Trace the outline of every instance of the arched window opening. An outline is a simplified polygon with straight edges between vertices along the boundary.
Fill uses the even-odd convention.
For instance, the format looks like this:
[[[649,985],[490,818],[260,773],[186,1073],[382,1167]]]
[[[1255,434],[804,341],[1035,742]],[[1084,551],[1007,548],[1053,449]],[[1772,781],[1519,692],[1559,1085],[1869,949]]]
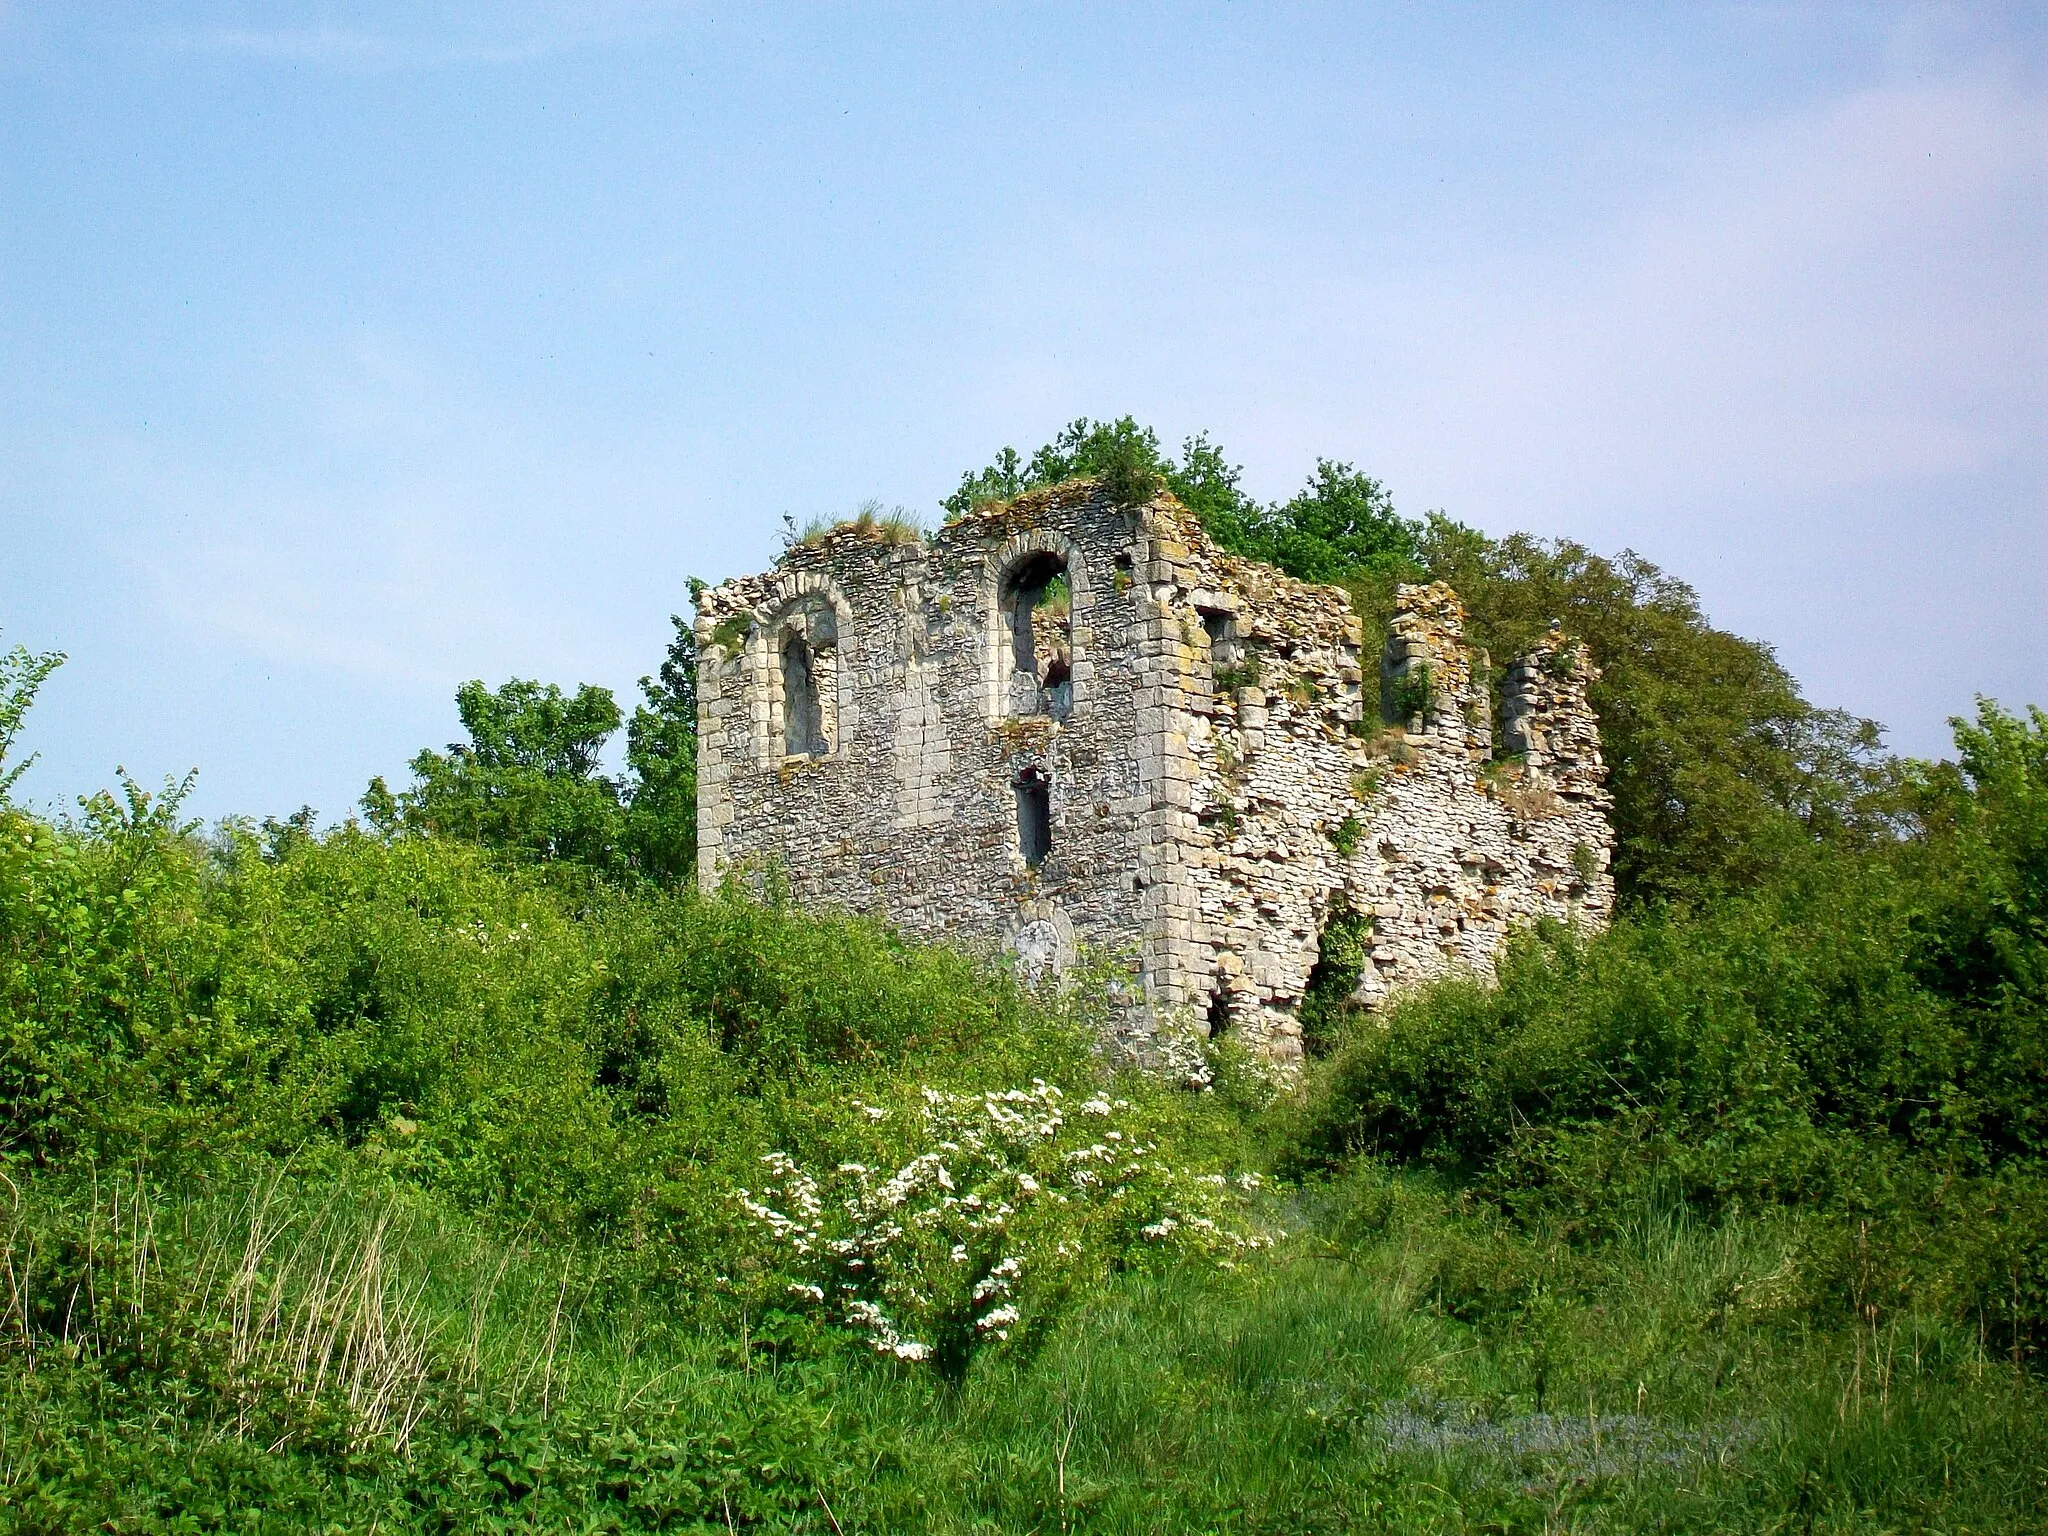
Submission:
[[[1046,715],[1063,720],[1070,711],[1072,694],[1071,587],[1065,562],[1057,555],[1042,553],[1030,556],[1013,569],[1003,587],[1003,617],[1008,629],[1009,683],[1006,693],[1011,714]]]
[[[1036,768],[1026,768],[1014,780],[1019,850],[1028,868],[1037,868],[1050,853],[1052,844],[1049,785],[1043,772]]]
[[[826,749],[818,689],[810,644],[795,628],[783,630],[781,639],[782,697],[784,748],[785,756],[806,757],[822,755]]]
[[[1355,1007],[1356,990],[1370,963],[1373,935],[1373,916],[1340,898],[1333,901],[1319,937],[1317,958],[1307,979],[1298,1012],[1304,1051],[1311,1057],[1323,1057],[1333,1049]]]

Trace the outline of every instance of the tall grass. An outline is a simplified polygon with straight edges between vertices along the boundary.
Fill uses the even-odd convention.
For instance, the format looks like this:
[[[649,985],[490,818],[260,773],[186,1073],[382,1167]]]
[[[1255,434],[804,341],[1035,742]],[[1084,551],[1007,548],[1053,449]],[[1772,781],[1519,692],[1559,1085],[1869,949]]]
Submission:
[[[1777,1283],[1802,1249],[1797,1216],[1713,1224],[1676,1210],[1640,1210],[1591,1255],[1457,1211],[1455,1194],[1431,1180],[1364,1172],[1275,1200],[1298,1234],[1266,1267],[1232,1273],[1179,1267],[1115,1280],[1037,1352],[990,1357],[957,1388],[760,1313],[711,1324],[677,1317],[657,1290],[608,1278],[600,1258],[496,1239],[401,1192],[251,1171],[170,1187],[130,1173],[24,1187],[5,1241],[9,1367],[0,1424],[0,1492],[19,1529],[69,1529],[112,1520],[146,1527],[197,1507],[246,1508],[290,1484],[288,1529],[377,1519],[382,1529],[509,1528],[732,1528],[1075,1531],[1599,1529],[1951,1528],[2023,1531],[2048,1487],[2048,1397],[1952,1319],[1907,1313],[1837,1330],[1784,1310]]]

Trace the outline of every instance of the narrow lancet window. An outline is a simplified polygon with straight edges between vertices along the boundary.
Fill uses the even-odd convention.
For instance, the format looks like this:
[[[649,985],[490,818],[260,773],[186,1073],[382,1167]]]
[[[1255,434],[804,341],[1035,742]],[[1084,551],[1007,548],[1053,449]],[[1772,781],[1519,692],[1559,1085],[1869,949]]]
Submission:
[[[785,756],[818,756],[824,749],[821,713],[810,647],[804,637],[793,630],[784,630],[782,641],[783,720]]]
[[[1051,823],[1049,786],[1043,772],[1033,767],[1021,772],[1015,782],[1019,850],[1027,866],[1037,868],[1051,852]]]

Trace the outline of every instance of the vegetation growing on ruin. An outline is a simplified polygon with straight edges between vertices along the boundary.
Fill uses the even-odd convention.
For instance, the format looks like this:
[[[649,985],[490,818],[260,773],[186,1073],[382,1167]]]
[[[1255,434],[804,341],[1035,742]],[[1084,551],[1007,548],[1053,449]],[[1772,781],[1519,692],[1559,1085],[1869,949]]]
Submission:
[[[1391,618],[1394,587],[1404,581],[1445,580],[1466,604],[1468,642],[1502,664],[1531,651],[1557,620],[1602,672],[1589,694],[1600,720],[1619,844],[1614,873],[1623,901],[1697,900],[1726,886],[1757,883],[1813,842],[1856,844],[1890,836],[1896,791],[1876,723],[1811,704],[1768,646],[1710,625],[1692,589],[1634,552],[1605,557],[1569,540],[1546,541],[1518,533],[1497,539],[1434,512],[1419,520],[1401,516],[1383,484],[1340,461],[1321,459],[1300,491],[1283,501],[1262,504],[1242,491],[1241,471],[1206,433],[1187,439],[1177,460],[1161,451],[1157,434],[1126,416],[1113,422],[1075,421],[1026,460],[1007,447],[988,467],[967,473],[945,507],[956,515],[974,502],[1088,472],[1108,452],[1139,456],[1223,547],[1276,565],[1301,579],[1341,585],[1350,595],[1373,653]]]
[[[785,516],[785,551],[819,546],[828,536],[843,533],[857,533],[894,545],[914,545],[922,542],[926,531],[922,522],[905,507],[886,505],[878,499],[869,498],[858,505],[851,515],[840,517],[821,514],[798,526],[793,516]]]
[[[1492,988],[1451,980],[1367,1020],[1345,1007],[1372,938],[1369,913],[1342,914],[1302,1012],[1315,1059],[1298,1091],[1279,1092],[1221,1041],[1196,1087],[1119,1072],[1096,1053],[1101,987],[1032,995],[1003,973],[865,921],[693,889],[694,649],[684,624],[629,722],[601,689],[469,684],[458,702],[466,738],[367,796],[363,821],[188,822],[178,786],[121,785],[58,817],[0,805],[0,1530],[2027,1531],[2048,1493],[2048,715],[1978,707],[1945,764],[1882,759],[1861,724],[1813,710],[1763,648],[1711,629],[1684,587],[1634,561],[1436,523],[1391,556],[1459,584],[1498,657],[1564,621],[1602,669],[1631,898],[1609,935],[1525,934]],[[1344,581],[1388,573],[1357,478],[1326,465],[1296,511],[1234,512],[1272,550],[1366,549]],[[13,652],[0,671],[0,785],[24,745],[19,727],[51,659]],[[1201,439],[1161,475],[1235,487]],[[626,771],[608,775],[598,749],[624,723]]]
[[[1434,708],[1435,694],[1430,668],[1425,664],[1417,664],[1396,677],[1388,690],[1389,713],[1393,721],[1404,724],[1426,718]]]

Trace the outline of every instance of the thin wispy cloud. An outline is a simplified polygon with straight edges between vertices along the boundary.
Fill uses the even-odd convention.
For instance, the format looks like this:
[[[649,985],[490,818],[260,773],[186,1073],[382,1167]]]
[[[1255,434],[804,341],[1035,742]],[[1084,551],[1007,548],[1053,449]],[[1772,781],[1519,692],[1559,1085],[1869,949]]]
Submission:
[[[232,25],[163,30],[149,35],[163,49],[199,55],[322,66],[342,70],[424,70],[466,65],[516,64],[571,51],[655,38],[673,30],[689,14],[690,6],[646,0],[642,3],[506,5],[411,17],[408,27],[381,31],[324,25],[315,27],[271,27]]]

